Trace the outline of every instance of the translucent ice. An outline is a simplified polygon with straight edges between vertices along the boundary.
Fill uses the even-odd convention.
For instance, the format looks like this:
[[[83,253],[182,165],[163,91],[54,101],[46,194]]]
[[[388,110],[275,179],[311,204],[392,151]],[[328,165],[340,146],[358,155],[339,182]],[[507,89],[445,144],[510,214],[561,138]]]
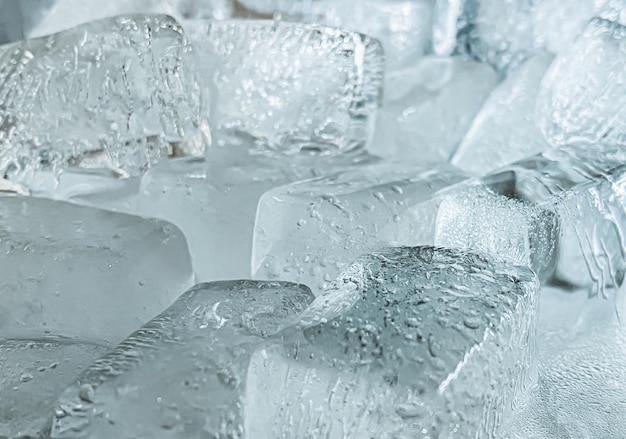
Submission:
[[[190,283],[193,276],[185,239],[177,228],[163,221],[151,220],[36,198],[2,196],[0,201],[0,292],[2,299],[0,306],[0,338],[38,338],[50,335],[80,338],[86,340],[117,342],[172,303]]]
[[[510,75],[493,90],[476,116],[453,156],[451,162],[462,169],[477,175],[482,175],[500,167],[542,151],[550,147],[535,121],[535,110],[537,94],[541,80],[553,59],[552,55],[546,52],[542,52],[527,61]]]
[[[626,94],[624,83],[626,79],[626,28],[617,23],[597,18],[589,23],[584,32],[569,49],[558,56],[542,81],[537,104],[537,121],[546,137],[552,144],[559,145],[580,141],[626,143],[626,115],[622,99]]]
[[[0,49],[0,178],[26,182],[41,170],[54,173],[63,167],[93,168],[104,169],[121,176],[136,175],[152,163],[165,157],[202,154],[204,148],[202,124],[202,106],[192,50],[177,22],[166,16],[127,16],[94,22],[50,36],[26,41]]]
[[[253,137],[260,148],[292,153],[302,150],[314,150],[330,154],[362,147],[370,137],[380,96],[383,76],[383,54],[380,44],[374,39],[357,33],[316,25],[269,21],[242,20],[217,22],[205,21],[188,22],[184,25],[197,49],[202,74],[211,87],[211,119],[215,137],[219,140],[226,136]]]
[[[259,203],[256,217],[252,258],[252,273],[256,278],[281,279],[306,283],[317,293],[353,261],[356,255],[372,250],[382,242],[391,241],[406,243],[410,232],[403,228],[405,210],[432,197],[440,190],[465,180],[465,174],[456,169],[443,165],[434,169],[428,166],[408,166],[393,162],[370,165],[323,178],[299,182],[276,188],[264,194]],[[427,229],[431,223],[410,221],[416,227]]]
[[[186,438],[194,437],[243,438],[243,408],[241,399],[246,387],[246,372],[252,351],[263,339],[276,333],[295,318],[311,301],[313,296],[306,286],[282,282],[229,281],[198,285],[179,298],[175,304],[133,334],[110,353],[95,362],[65,391],[59,401],[52,425],[51,438],[171,437]]]
[[[533,359],[535,322],[537,315],[537,279],[530,270],[468,252],[430,247],[382,249],[361,258],[334,282],[324,296],[318,297],[301,317],[305,340],[281,348],[268,348],[258,351],[249,370],[246,405],[246,432],[254,438],[294,437],[373,438],[492,437],[500,419],[527,381]]]
[[[379,112],[375,134],[369,150],[382,156],[400,156],[420,162],[440,162],[448,160],[469,127],[473,118],[496,83],[496,74],[490,66],[469,60],[450,58],[424,57],[412,65],[389,74],[386,79],[385,101],[383,106]]]

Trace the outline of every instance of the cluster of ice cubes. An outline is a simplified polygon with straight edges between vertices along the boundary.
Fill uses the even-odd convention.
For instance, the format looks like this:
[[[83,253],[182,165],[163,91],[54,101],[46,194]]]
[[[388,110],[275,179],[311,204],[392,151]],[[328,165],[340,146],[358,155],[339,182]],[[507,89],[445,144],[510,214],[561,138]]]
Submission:
[[[179,0],[108,2],[65,0],[0,0],[0,438],[303,438],[626,438],[626,345],[624,276],[626,267],[626,5],[622,0]]]

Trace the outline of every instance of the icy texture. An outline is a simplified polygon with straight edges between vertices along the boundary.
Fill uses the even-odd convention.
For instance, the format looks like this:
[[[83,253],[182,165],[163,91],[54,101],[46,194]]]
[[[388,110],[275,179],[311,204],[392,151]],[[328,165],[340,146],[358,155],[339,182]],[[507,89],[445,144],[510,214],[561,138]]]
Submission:
[[[362,0],[357,2],[349,0],[238,0],[239,9],[247,9],[240,12],[253,12],[267,16],[290,20],[311,21],[348,29],[369,35],[381,41],[387,58],[387,68],[393,70],[418,58],[428,51],[431,44],[432,0]]]
[[[470,125],[473,118],[496,83],[496,74],[489,66],[469,60],[450,58],[425,57],[409,67],[391,73],[386,80],[387,85],[384,105],[379,114],[374,138],[369,148],[373,153],[385,156],[400,156],[422,162],[448,161]]]
[[[0,421],[0,437],[36,437],[39,432],[49,425],[50,415],[54,409],[56,401],[62,390],[70,384],[77,374],[106,352],[106,348],[98,345],[60,338],[49,337],[41,340],[7,340],[0,337]]]
[[[326,295],[319,297],[301,317],[306,341],[281,349],[268,349],[257,353],[250,369],[247,392],[247,433],[256,438],[294,437],[367,438],[491,437],[501,416],[526,382],[533,355],[535,322],[537,315],[537,279],[530,270],[468,252],[430,247],[382,249],[360,259],[333,283]]]
[[[217,140],[230,136],[254,138],[260,148],[294,154],[303,149],[331,154],[361,148],[370,137],[380,97],[383,75],[383,53],[380,44],[374,39],[357,33],[316,25],[267,21],[242,21],[221,22],[199,21],[184,24],[198,52],[202,76],[210,83],[211,97],[211,119]]]
[[[536,100],[540,82],[553,59],[551,54],[543,52],[528,60],[493,90],[476,116],[452,158],[452,163],[469,172],[480,175],[547,149],[549,145],[535,122],[535,112]]]
[[[623,415],[626,410],[626,370],[623,366],[626,362],[626,334],[623,326],[616,326],[597,331],[571,344],[562,352],[543,361],[539,370],[540,375],[538,388],[531,394],[528,401],[503,428],[502,437],[517,439],[537,438],[544,439],[577,438],[597,439],[622,437],[626,427],[626,422]]]
[[[86,340],[118,342],[146,321],[168,306],[189,286],[193,276],[185,238],[177,228],[167,223],[41,199],[0,196],[0,338],[38,338],[49,335],[72,337]]]
[[[290,182],[335,173],[339,169],[348,168],[372,160],[367,154],[343,157],[321,157],[298,155],[290,157],[275,157],[251,154],[249,142],[241,145],[230,144],[223,148],[213,148],[206,161],[194,160],[171,161],[151,169],[142,179],[140,193],[131,209],[134,213],[166,219],[181,228],[188,239],[198,281],[250,278],[250,262],[254,224],[257,205],[264,192]],[[120,207],[125,208],[126,203],[122,202]]]
[[[229,281],[198,285],[186,293],[173,305],[132,335],[106,356],[98,360],[65,391],[60,399],[52,425],[52,438],[84,438],[143,437],[190,438],[194,437],[243,438],[242,406],[241,399],[246,386],[246,372],[252,351],[264,338],[273,335],[292,320],[309,304],[313,297],[306,286],[280,282]]]
[[[201,155],[204,148],[201,117],[202,107],[192,51],[179,25],[167,16],[128,16],[97,21],[50,36],[26,41],[0,49],[0,177],[25,182],[40,170],[54,172],[63,167],[107,169],[120,176],[137,175],[152,163],[168,156]]]
[[[601,19],[594,19],[589,23],[584,32],[568,50],[557,57],[543,79],[538,97],[537,112],[537,120],[545,136],[552,144],[560,145],[578,141],[626,143],[626,115],[624,103],[626,75],[626,28],[616,23]]]
[[[443,247],[463,248],[495,254],[514,263],[532,268],[542,279],[551,273],[556,255],[555,244],[558,232],[555,216],[550,211],[546,211],[529,202],[497,194],[483,187],[471,187],[456,191],[444,197],[439,206],[437,217],[434,244]]]
[[[382,163],[356,169],[328,177],[295,183],[277,188],[264,194],[259,203],[255,225],[252,261],[252,271],[254,278],[281,279],[305,283],[318,293],[360,254],[373,250],[382,242],[407,243],[409,233],[403,226],[405,212],[412,206],[430,198],[440,190],[463,181],[466,177],[462,172],[444,165],[437,168],[408,166],[397,163]],[[411,223],[416,227],[427,229],[430,223],[424,221]]]
[[[606,299],[622,285],[626,266],[626,245],[624,241],[624,232],[626,225],[626,169],[624,165],[626,159],[622,146],[579,145],[552,149],[506,168],[486,178],[487,184],[494,184],[504,187],[509,196],[535,202],[540,208],[554,213],[558,222],[557,260],[554,281],[588,289]]]

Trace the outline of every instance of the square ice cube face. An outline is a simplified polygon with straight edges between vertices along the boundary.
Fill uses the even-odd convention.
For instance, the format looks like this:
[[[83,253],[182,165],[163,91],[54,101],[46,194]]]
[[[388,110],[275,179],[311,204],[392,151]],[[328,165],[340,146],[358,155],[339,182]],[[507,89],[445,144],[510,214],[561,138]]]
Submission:
[[[463,181],[467,178],[463,172],[444,164],[434,169],[429,166],[409,166],[397,163],[380,163],[313,180],[307,180],[283,186],[266,192],[259,201],[255,223],[252,256],[252,272],[254,278],[281,279],[305,283],[317,294],[360,254],[371,250],[382,243],[392,241],[406,243],[415,232],[404,227],[403,214],[413,206],[431,198],[440,190]],[[424,229],[430,225],[423,224]]]
[[[626,144],[626,112],[624,103],[626,99],[626,27],[612,21],[596,18],[589,22],[583,33],[576,40],[572,46],[558,55],[542,81],[537,104],[537,122],[549,142],[555,145],[563,145],[574,142],[600,142]]]
[[[283,282],[266,282],[243,280],[199,284],[181,296],[173,305],[133,334],[107,355],[97,361],[65,390],[58,402],[52,426],[51,438],[68,438],[160,437],[164,434],[173,438],[210,437],[237,438],[255,436],[243,434],[243,393],[246,387],[246,373],[252,353],[258,345],[276,334],[295,319],[314,298],[307,286]]]
[[[53,171],[63,166],[108,169],[121,176],[136,175],[155,161],[174,155],[202,155],[204,149],[202,124],[202,101],[193,52],[178,23],[169,16],[120,16],[90,23],[55,34],[0,48],[0,177],[23,180],[41,168]]]
[[[179,229],[169,223],[36,198],[14,197],[0,197],[0,291],[2,298],[0,305],[0,338],[37,338],[50,335],[68,337],[97,342],[117,342],[172,303],[192,282],[193,274],[186,241]]]
[[[427,247],[384,248],[360,258],[334,282],[324,295],[318,297],[300,317],[305,338],[258,350],[249,369],[246,405],[246,433],[256,438],[321,436],[331,438],[459,437],[492,438],[499,420],[531,377],[534,358],[535,323],[537,318],[538,280],[531,270],[502,260],[465,251]]]
[[[311,24],[247,20],[243,21],[209,21],[187,22],[185,26],[198,53],[202,75],[209,84],[211,95],[211,125],[217,140],[231,134],[238,136],[252,136],[261,147],[289,153],[310,149],[330,154],[360,148],[370,137],[381,93],[384,59],[380,44],[372,38],[353,32]]]

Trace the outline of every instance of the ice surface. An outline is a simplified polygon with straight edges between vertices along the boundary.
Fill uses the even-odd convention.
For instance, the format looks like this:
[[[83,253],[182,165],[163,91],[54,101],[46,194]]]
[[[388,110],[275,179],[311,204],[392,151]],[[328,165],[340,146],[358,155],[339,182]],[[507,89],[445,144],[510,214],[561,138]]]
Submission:
[[[442,197],[437,213],[434,244],[438,246],[469,249],[498,255],[517,264],[531,267],[543,279],[552,273],[556,256],[556,244],[558,233],[558,225],[554,214],[527,201],[500,195],[484,187],[477,186],[455,191]]]
[[[537,104],[537,121],[547,139],[553,144],[558,145],[581,141],[617,143],[622,144],[626,143],[626,115],[622,98],[625,94],[624,85],[626,78],[626,28],[614,22],[597,18],[589,23],[584,32],[569,49],[558,56],[542,81]]]
[[[95,168],[107,170],[119,176],[136,175],[154,162],[170,156],[203,154],[202,105],[192,50],[177,22],[167,16],[123,16],[90,23],[53,35],[0,48],[0,167],[0,177],[28,183],[40,170],[54,173],[62,167]]]
[[[434,168],[427,166],[409,166],[393,162],[370,165],[319,179],[298,182],[271,190],[264,194],[259,203],[256,217],[252,258],[252,273],[255,278],[281,279],[305,283],[317,294],[360,254],[374,249],[382,242],[408,243],[410,231],[404,228],[406,211],[413,206],[431,198],[440,190],[458,183],[467,178],[463,172],[445,165]],[[434,237],[434,223],[410,221],[413,226],[424,229],[432,228],[432,232],[424,234]]]
[[[52,425],[51,438],[169,437],[188,438],[192,437],[243,438],[243,408],[241,400],[246,387],[246,372],[252,351],[266,337],[272,336],[297,316],[311,301],[313,296],[306,286],[282,282],[229,281],[197,285],[186,293],[173,305],[128,338],[113,351],[97,361],[66,389],[59,401]]]
[[[0,417],[0,437],[40,437],[36,435],[49,424],[50,415],[54,409],[56,401],[63,389],[69,385],[78,373],[107,351],[105,346],[60,338],[50,337],[37,340],[9,340],[0,338]]]
[[[432,9],[433,2],[429,0],[364,0],[357,2],[349,0],[238,0],[238,4],[249,12],[287,20],[310,21],[352,30],[369,35],[381,41],[387,58],[387,70],[393,70],[414,61],[429,50],[431,43]]]
[[[215,138],[219,140],[229,136],[254,138],[260,148],[289,153],[305,150],[319,151],[329,154],[360,148],[369,140],[380,98],[384,63],[382,48],[376,40],[360,34],[317,25],[269,21],[242,20],[221,22],[201,21],[184,23],[199,55],[202,76],[211,86],[211,120]]]
[[[151,220],[36,198],[2,196],[0,200],[0,309],[0,338],[37,339],[48,335],[68,337],[94,341],[117,343],[135,329],[169,305],[190,285],[193,276],[185,238],[175,226],[158,220]]]
[[[206,161],[192,160],[172,161],[154,167],[146,173],[141,183],[140,194],[135,201],[130,202],[133,213],[161,218],[172,222],[182,229],[188,239],[198,281],[249,278],[254,224],[257,205],[264,192],[290,182],[335,173],[338,169],[349,168],[371,160],[370,156],[359,154],[340,157],[323,157],[301,155],[287,156],[269,156],[250,153],[255,148],[249,141],[238,145],[232,143],[223,148],[213,148]],[[120,207],[125,208],[128,203],[122,202]],[[94,201],[101,202],[103,197],[99,197]]]
[[[626,201],[624,197],[626,181],[624,152],[622,146],[592,145],[578,145],[552,149],[503,169],[484,179],[488,184],[495,183],[506,188],[509,196],[535,202],[541,209],[553,212],[558,222],[557,260],[553,280],[560,284],[588,288],[592,295],[597,294],[606,299],[613,296],[608,303],[613,304],[618,290],[623,281],[626,264],[624,234],[626,223]]]
[[[462,169],[477,175],[482,175],[498,168],[547,149],[549,145],[535,122],[535,111],[537,95],[541,80],[553,59],[553,55],[543,51],[527,61],[510,75],[493,90],[476,116],[453,156],[451,162]]]
[[[387,87],[383,106],[378,115],[376,131],[369,150],[382,156],[390,156],[410,158],[420,162],[435,162],[448,161],[470,125],[473,118],[496,83],[496,74],[489,66],[469,60],[450,58],[424,57],[412,65],[389,74],[386,80]]]
[[[527,381],[533,359],[535,322],[537,315],[537,280],[531,270],[469,252],[431,247],[382,249],[361,258],[334,282],[325,295],[317,298],[301,317],[306,341],[282,349],[270,348],[258,351],[249,370],[246,406],[246,432],[254,438],[294,437],[359,438],[424,437],[492,437],[501,416]]]
[[[626,427],[626,423],[623,415],[626,409],[626,369],[622,366],[626,361],[626,334],[623,326],[614,326],[593,332],[567,346],[563,351],[544,360],[540,366],[539,385],[530,396],[528,401],[510,421],[503,426],[501,437],[514,438],[539,438],[544,439],[577,438],[586,438],[593,439],[622,437]]]

